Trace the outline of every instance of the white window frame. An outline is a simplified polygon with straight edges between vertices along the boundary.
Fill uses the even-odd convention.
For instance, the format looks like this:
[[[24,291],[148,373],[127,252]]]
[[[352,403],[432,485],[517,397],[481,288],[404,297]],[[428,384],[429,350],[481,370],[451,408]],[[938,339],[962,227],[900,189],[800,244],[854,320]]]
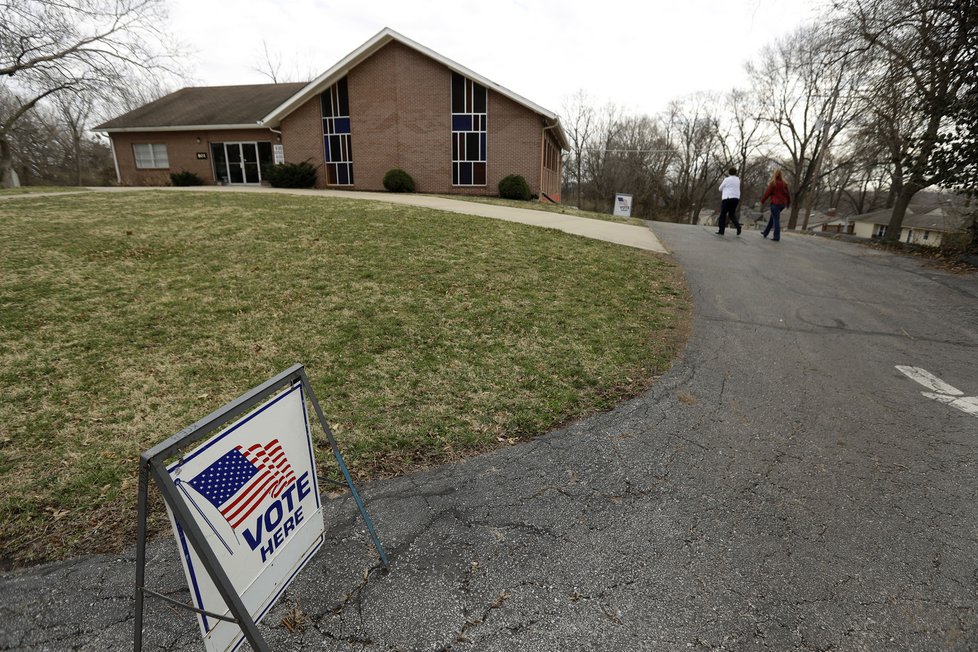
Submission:
[[[167,147],[165,143],[135,143],[132,145],[135,165],[136,169],[168,169],[169,165]],[[141,164],[146,161],[150,163],[147,165]],[[140,152],[143,153],[141,157]]]

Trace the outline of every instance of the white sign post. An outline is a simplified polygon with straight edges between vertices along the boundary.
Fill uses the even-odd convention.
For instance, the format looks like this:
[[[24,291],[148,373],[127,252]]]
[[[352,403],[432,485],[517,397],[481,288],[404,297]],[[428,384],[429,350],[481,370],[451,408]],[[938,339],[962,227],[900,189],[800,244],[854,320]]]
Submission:
[[[306,399],[312,404],[385,567],[388,561],[301,366],[295,366],[142,455],[141,462],[137,555],[135,651],[142,649],[142,602],[144,593],[166,598],[144,587],[145,541],[148,477],[152,473],[162,491],[194,604],[182,605],[196,612],[207,652],[229,652],[247,639],[254,650],[268,650],[256,625],[324,542],[324,522]],[[208,436],[207,440],[164,467],[165,461],[183,448]]]
[[[619,217],[631,217],[632,203],[632,194],[620,194],[616,194],[613,215]]]

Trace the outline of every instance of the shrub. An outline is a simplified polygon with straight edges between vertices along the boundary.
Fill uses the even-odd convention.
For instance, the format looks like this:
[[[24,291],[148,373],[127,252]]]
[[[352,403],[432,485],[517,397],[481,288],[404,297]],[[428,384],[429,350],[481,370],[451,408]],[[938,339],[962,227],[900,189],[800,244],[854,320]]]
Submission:
[[[184,170],[179,172],[170,174],[170,179],[173,186],[198,186],[203,185],[203,181],[199,176],[192,172]]]
[[[263,179],[269,182],[273,187],[286,188],[312,188],[316,182],[316,171],[313,165],[307,160],[300,163],[283,163],[271,165],[265,168],[263,174]]]
[[[385,174],[383,180],[383,184],[386,189],[391,192],[415,192],[415,185],[413,179],[408,173],[400,169],[392,169]]]
[[[531,198],[531,194],[529,186],[525,179],[519,175],[509,175],[501,180],[498,187],[499,191],[499,196],[506,199],[510,199],[526,201]]]

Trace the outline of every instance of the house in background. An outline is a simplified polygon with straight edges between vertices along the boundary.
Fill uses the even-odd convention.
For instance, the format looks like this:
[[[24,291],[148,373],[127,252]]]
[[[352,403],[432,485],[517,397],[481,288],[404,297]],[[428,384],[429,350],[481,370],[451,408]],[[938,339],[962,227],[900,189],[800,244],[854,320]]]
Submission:
[[[948,234],[964,232],[967,228],[967,219],[951,206],[941,206],[936,208],[915,210],[912,205],[907,211],[901,225],[900,241],[906,243],[938,247]],[[892,215],[892,209],[883,209],[878,211],[852,216],[848,219],[853,226],[852,233],[858,237],[873,239],[884,237]]]
[[[837,208],[829,208],[824,212],[813,209],[808,217],[806,230],[812,232],[829,232],[842,233],[851,232],[851,228],[847,223],[845,217],[839,217]],[[803,215],[798,218],[803,221]]]
[[[837,208],[832,207],[827,209],[824,213],[814,211],[809,222],[809,230],[813,231],[844,234],[854,234],[854,225],[851,221],[849,216],[839,216]]]
[[[109,135],[120,185],[170,185],[169,173],[190,171],[209,184],[260,185],[264,167],[272,163],[308,161],[317,168],[317,187],[383,191],[383,176],[396,167],[413,176],[418,192],[496,195],[500,179],[512,174],[522,175],[539,198],[560,201],[562,151],[570,148],[557,115],[392,30],[386,28],[310,83],[185,88],[94,128]]]

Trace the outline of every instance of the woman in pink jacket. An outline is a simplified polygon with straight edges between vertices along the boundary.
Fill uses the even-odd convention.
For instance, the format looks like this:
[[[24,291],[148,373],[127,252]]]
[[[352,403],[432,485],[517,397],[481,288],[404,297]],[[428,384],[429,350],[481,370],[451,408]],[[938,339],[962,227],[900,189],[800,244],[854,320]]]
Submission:
[[[766,227],[762,233],[763,237],[766,239],[772,228],[774,232],[772,240],[779,241],[781,232],[780,223],[780,215],[783,209],[790,206],[790,196],[789,189],[783,178],[782,170],[776,169],[761,199],[761,204],[770,199],[770,218]]]

